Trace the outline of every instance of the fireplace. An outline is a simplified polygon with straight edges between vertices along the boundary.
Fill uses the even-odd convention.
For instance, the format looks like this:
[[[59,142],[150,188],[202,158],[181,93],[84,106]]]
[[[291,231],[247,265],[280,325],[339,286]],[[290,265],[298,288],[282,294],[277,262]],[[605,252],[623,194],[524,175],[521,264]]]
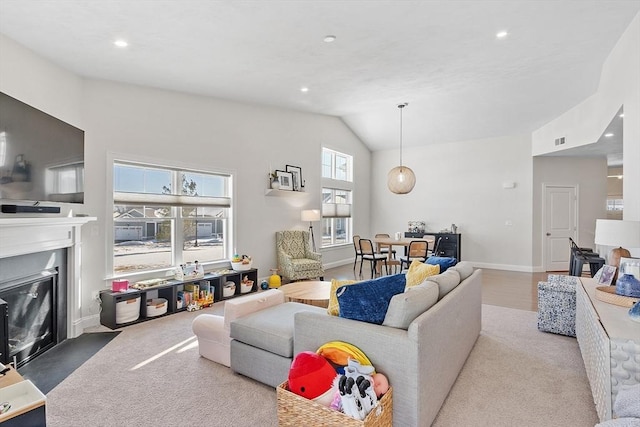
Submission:
[[[60,286],[66,279],[66,250],[57,250],[0,259],[0,299],[7,303],[5,321],[7,325],[0,343],[5,350],[0,361],[4,363],[15,362],[18,368],[67,338],[66,323],[66,286]]]
[[[81,299],[81,226],[96,217],[18,217],[10,215],[0,215],[0,314],[3,314],[0,325],[0,362],[12,362],[15,355],[18,367],[68,338],[75,338],[84,332]]]

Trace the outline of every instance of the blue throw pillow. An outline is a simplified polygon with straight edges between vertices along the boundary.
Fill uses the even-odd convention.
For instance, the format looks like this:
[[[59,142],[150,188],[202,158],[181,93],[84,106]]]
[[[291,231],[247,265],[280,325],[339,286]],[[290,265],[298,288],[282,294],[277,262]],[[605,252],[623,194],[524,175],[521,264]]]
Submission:
[[[403,292],[405,288],[405,274],[395,274],[397,275],[385,276],[376,279],[359,282],[351,285],[339,287],[336,292],[339,305],[339,316],[345,318],[377,324],[382,324],[385,318],[386,314],[391,298],[395,295]]]
[[[431,256],[424,262],[431,265],[440,265],[440,273],[444,272],[450,267],[455,266],[458,262],[456,258],[452,257],[445,257]]]

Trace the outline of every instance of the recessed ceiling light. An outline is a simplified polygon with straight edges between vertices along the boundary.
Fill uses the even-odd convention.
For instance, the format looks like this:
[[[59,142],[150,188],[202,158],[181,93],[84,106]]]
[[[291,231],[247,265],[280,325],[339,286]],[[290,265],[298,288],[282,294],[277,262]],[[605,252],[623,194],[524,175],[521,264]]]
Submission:
[[[497,38],[502,39],[500,38],[505,38],[508,34],[508,32],[506,31],[501,31],[496,34],[496,35]]]
[[[603,135],[608,138],[614,136],[614,134],[612,133],[607,133]]]
[[[305,93],[309,91],[309,88],[307,87],[303,87],[299,90],[304,93]]]
[[[124,40],[120,39],[119,39],[114,42],[114,44],[115,46],[123,48],[128,46],[128,42]]]
[[[328,35],[324,37],[324,42],[329,43],[334,42],[336,40],[336,36],[332,35]]]
[[[624,113],[622,113],[618,116],[621,118],[625,117],[624,116]]]

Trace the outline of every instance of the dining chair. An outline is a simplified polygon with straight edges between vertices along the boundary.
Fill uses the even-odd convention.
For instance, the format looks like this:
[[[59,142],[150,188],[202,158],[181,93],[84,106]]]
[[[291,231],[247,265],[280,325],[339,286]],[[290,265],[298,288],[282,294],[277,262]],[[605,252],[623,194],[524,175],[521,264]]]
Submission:
[[[436,237],[433,235],[423,235],[423,239],[433,242],[433,245],[431,246],[430,247],[428,243],[427,254],[427,258],[432,255],[435,255]]]
[[[383,261],[384,263],[387,274],[388,274],[388,267],[387,262],[388,254],[375,253],[372,241],[369,239],[361,239],[359,241],[362,260],[366,260],[370,262],[371,266],[371,277],[373,280],[375,273],[378,261]],[[362,261],[361,263],[359,275],[362,276]]]
[[[362,253],[360,249],[360,239],[361,239],[359,235],[353,235],[353,244],[355,252],[355,256],[353,270],[355,273],[355,270],[358,258],[360,257],[361,265],[361,269],[362,267]]]
[[[428,246],[428,242],[423,240],[416,240],[410,242],[406,255],[400,257],[401,271],[404,267],[404,263],[408,268],[412,261],[417,259],[423,262],[427,259]]]

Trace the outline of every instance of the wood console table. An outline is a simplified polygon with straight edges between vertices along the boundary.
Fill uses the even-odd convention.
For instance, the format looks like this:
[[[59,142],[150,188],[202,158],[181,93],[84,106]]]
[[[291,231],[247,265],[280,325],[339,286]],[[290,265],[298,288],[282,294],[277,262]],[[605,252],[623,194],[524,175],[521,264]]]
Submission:
[[[636,384],[640,383],[640,366],[637,362],[640,358],[640,329],[638,324],[632,321],[628,315],[629,308],[618,306],[598,300],[595,295],[597,283],[593,278],[580,278],[581,283],[576,286],[576,335],[587,373],[598,415],[601,422],[613,418],[612,407],[618,392],[623,386]]]

